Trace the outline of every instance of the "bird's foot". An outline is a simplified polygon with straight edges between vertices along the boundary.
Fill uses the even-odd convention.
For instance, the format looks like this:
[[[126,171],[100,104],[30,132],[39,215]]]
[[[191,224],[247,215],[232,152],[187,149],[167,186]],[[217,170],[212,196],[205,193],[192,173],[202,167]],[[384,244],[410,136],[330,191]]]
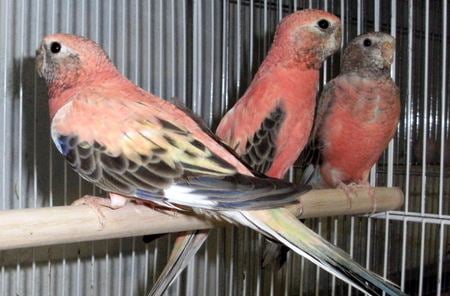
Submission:
[[[100,197],[88,195],[86,195],[74,201],[71,205],[75,206],[82,205],[86,205],[93,209],[96,212],[101,228],[104,228],[105,222],[105,218],[106,218],[104,214],[101,210],[102,207],[106,207],[112,209],[117,209],[123,207],[127,202],[127,198],[116,194],[111,193],[109,198]]]
[[[355,183],[345,184],[341,182],[338,186],[337,188],[338,188],[342,189],[345,193],[348,199],[351,209],[353,199],[357,197],[357,192],[356,194],[357,189],[367,189],[368,191],[368,195],[371,202],[372,207],[372,211],[371,214],[375,213],[377,208],[377,207],[374,188],[372,187],[368,181],[361,181],[363,182]]]
[[[356,192],[355,183],[346,184],[342,182],[338,184],[337,188],[343,190],[347,198],[349,205],[349,207],[351,210],[353,199],[357,197]]]
[[[377,209],[377,205],[375,196],[375,192],[374,187],[372,187],[368,181],[362,181],[355,185],[358,188],[368,189],[368,195],[371,202],[372,207],[372,211],[371,214],[373,214],[375,213]]]

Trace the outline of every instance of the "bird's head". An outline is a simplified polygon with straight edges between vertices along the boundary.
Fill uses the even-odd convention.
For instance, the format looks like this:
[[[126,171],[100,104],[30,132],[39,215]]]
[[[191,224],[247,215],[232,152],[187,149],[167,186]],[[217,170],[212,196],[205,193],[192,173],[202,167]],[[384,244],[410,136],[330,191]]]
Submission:
[[[341,42],[341,26],[340,19],[336,16],[328,12],[320,10],[306,9],[291,14],[285,17],[280,23],[277,29],[274,40],[273,47],[278,48],[281,55],[285,58],[290,55],[297,61],[303,62],[310,68],[320,68],[321,63],[340,48]]]
[[[374,75],[378,76],[379,75],[389,76],[390,72],[390,67],[393,61],[395,52],[395,40],[391,35],[380,32],[372,32],[370,33],[364,34],[357,37],[350,42],[344,51],[342,63],[341,73],[352,72],[357,72],[361,74]]]
[[[54,87],[66,89],[84,82],[100,79],[105,74],[117,72],[115,68],[104,51],[99,45],[92,41],[83,37],[66,34],[53,34],[45,37],[42,42],[36,53],[36,69],[39,75],[46,80],[47,85],[51,88]]]

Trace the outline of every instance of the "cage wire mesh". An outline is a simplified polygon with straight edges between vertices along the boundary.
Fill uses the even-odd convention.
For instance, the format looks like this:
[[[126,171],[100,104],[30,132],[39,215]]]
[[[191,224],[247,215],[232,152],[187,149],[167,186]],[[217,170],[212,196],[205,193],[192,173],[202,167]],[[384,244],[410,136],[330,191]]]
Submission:
[[[450,159],[448,79],[448,21],[449,9],[447,1],[380,1],[244,1],[156,0],[152,1],[100,0],[61,1],[53,0],[1,0],[0,5],[0,127],[0,207],[4,210],[22,208],[64,205],[85,194],[100,194],[97,190],[82,180],[68,168],[50,142],[46,88],[34,71],[34,52],[44,35],[56,32],[74,33],[91,38],[102,45],[123,74],[142,87],[165,98],[175,97],[191,108],[214,129],[221,117],[244,92],[270,46],[277,23],[284,16],[296,10],[310,7],[329,10],[342,18],[344,45],[358,34],[374,30],[388,32],[397,38],[397,56],[391,73],[400,88],[403,110],[397,134],[371,174],[371,184],[381,186],[399,186],[406,194],[405,204],[402,209],[369,216],[310,219],[308,225],[349,253],[364,266],[401,285],[402,289],[412,295],[450,295]],[[145,245],[139,237],[6,251],[0,253],[0,295],[142,295],[150,288],[165,264],[175,236],[170,235]],[[250,230],[230,227],[215,230],[194,260],[168,291],[168,295],[333,295],[358,294],[355,290],[298,256],[289,253],[287,265],[279,272],[261,269],[262,237]],[[322,73],[323,83],[337,75],[339,68],[339,54],[325,62]],[[298,173],[294,165],[288,177],[295,181]]]

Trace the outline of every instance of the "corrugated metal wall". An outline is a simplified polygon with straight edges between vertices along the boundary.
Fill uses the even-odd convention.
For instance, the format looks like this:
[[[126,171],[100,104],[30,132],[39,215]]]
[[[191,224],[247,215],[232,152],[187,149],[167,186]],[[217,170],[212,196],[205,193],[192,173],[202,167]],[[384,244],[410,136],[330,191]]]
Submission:
[[[450,134],[448,87],[448,1],[380,1],[244,1],[156,0],[152,1],[100,0],[59,1],[55,0],[1,0],[0,5],[0,174],[0,209],[63,205],[86,193],[96,193],[95,188],[79,179],[64,163],[50,142],[46,89],[34,72],[34,53],[43,35],[55,32],[66,32],[84,35],[101,43],[121,71],[140,86],[166,98],[176,97],[204,118],[214,128],[220,117],[243,93],[270,45],[277,22],[286,14],[305,7],[323,8],[341,16],[344,28],[344,44],[360,33],[375,30],[389,32],[397,38],[398,52],[392,73],[400,87],[403,104],[402,120],[397,135],[371,175],[372,184],[401,187],[407,196],[404,209],[370,217],[343,217],[308,221],[312,227],[351,254],[362,264],[396,282],[409,293],[415,295],[444,295],[450,293]],[[131,238],[0,252],[0,295],[143,295],[162,269],[173,241],[173,235],[146,245],[138,238]],[[343,295],[351,292],[348,287],[299,257],[290,255],[288,263],[281,273],[259,270],[262,238],[249,230],[228,228],[215,231],[188,269],[169,291],[169,295],[301,295],[324,294]],[[336,75],[339,68],[339,55],[325,62],[323,77],[328,80]],[[289,177],[296,179],[295,167]]]

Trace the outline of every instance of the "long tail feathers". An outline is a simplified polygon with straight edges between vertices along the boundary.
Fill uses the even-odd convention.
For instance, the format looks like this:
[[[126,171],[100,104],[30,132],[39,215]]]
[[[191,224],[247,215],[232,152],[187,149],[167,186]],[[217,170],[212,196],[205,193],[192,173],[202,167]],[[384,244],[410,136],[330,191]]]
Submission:
[[[406,295],[401,291],[392,283],[385,280],[376,274],[367,270],[351,259],[348,254],[333,245],[318,235],[299,221],[284,209],[275,209],[263,211],[247,211],[242,213],[245,218],[253,228],[280,241],[291,249],[347,283],[351,284],[363,292],[373,295],[381,295],[374,287],[380,289],[390,295]]]
[[[177,238],[174,245],[171,255],[165,267],[149,293],[148,296],[156,296],[163,295],[166,290],[184,269],[197,252],[207,238],[208,236],[209,230],[196,230],[198,231],[189,232]]]

